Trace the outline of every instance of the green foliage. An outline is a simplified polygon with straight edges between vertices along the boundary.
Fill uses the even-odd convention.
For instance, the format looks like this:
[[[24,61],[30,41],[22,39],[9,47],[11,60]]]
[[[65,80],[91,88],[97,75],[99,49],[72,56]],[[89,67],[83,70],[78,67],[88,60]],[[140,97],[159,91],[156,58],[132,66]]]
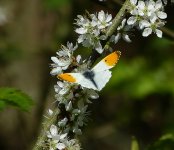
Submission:
[[[131,150],[139,150],[139,146],[137,141],[135,137],[132,137]]]
[[[63,6],[64,5],[66,5],[70,3],[72,1],[70,0],[44,0],[44,4],[46,8],[51,9],[56,9]]]
[[[170,134],[165,134],[167,135],[162,136],[158,141],[148,147],[147,150],[173,150],[174,148],[174,135]]]
[[[166,93],[170,94],[174,96],[174,78],[173,73],[174,75],[174,70],[173,63],[174,65],[173,55],[168,55],[172,52],[170,52],[170,48],[173,47],[173,43],[170,41],[166,39],[161,39],[155,38],[147,44],[146,44],[139,48],[142,50],[138,52],[138,55],[132,57],[132,56],[128,59],[124,59],[126,58],[121,56],[121,57],[117,65],[113,69],[113,74],[111,79],[104,91],[107,92],[113,93],[117,92],[117,94],[126,93],[126,94],[129,98],[130,99],[143,99],[149,95],[154,94],[161,94]]]
[[[12,88],[0,88],[0,110],[1,110],[8,106],[14,106],[18,108],[23,111],[29,111],[31,107],[33,104],[33,102],[31,98],[26,94],[19,90]]]

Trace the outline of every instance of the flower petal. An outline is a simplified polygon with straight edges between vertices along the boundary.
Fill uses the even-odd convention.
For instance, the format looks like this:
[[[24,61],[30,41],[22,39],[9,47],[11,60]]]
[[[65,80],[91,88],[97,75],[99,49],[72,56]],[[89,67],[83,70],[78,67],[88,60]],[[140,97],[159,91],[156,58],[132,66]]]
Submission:
[[[156,1],[155,10],[157,10],[161,9],[163,5],[161,0],[158,0]]]
[[[82,58],[81,55],[77,55],[76,60],[78,64],[80,62]]]
[[[115,44],[120,40],[121,36],[120,32],[119,34],[118,32],[117,35],[116,35],[114,40]]]
[[[66,147],[64,143],[58,143],[56,146],[56,147],[58,150],[62,150],[66,148],[64,147]]]
[[[57,85],[62,88],[64,87],[64,83],[60,81],[59,82],[58,80]]]
[[[145,28],[142,34],[145,38],[146,37],[148,36],[152,33],[152,29],[150,28]]]
[[[142,29],[146,27],[149,27],[150,25],[150,24],[147,20],[143,20],[139,22],[139,26],[141,30]]]
[[[145,8],[145,4],[144,1],[138,1],[138,8],[143,10]]]
[[[67,104],[66,109],[66,111],[70,111],[72,108],[72,102],[71,101]]]
[[[102,53],[104,49],[102,47],[101,43],[99,41],[97,44],[96,42],[95,49],[96,51],[101,54]]]
[[[137,1],[138,0],[130,0],[131,4],[136,5]]]
[[[67,133],[60,135],[60,140],[64,139],[67,135]],[[67,118],[65,120],[69,121],[67,119]]]
[[[58,131],[56,126],[55,125],[51,125],[50,130],[51,135],[55,136],[56,135],[58,134]]]
[[[129,43],[132,42],[127,34],[123,34],[122,37],[125,41]]]
[[[162,38],[162,31],[158,29],[155,30],[157,36],[160,38]]]
[[[52,75],[56,75],[61,73],[62,71],[61,67],[55,67],[57,68],[53,68],[50,73]]]
[[[105,14],[103,10],[98,13],[98,18],[100,21],[104,21],[105,19]]]
[[[110,13],[108,16],[107,14],[106,22],[108,22],[112,20],[112,15]]]
[[[79,36],[77,41],[79,42],[77,43],[81,43],[85,40],[85,36],[83,35],[81,35]]]
[[[166,13],[162,11],[158,11],[157,14],[157,16],[161,19],[166,19],[167,18],[167,14]]]
[[[132,16],[128,18],[130,19],[127,20],[127,24],[130,25],[134,25],[136,23],[137,19],[136,17]]]
[[[87,33],[87,29],[83,28],[78,28],[74,31],[79,34],[83,34]]]
[[[60,61],[59,60],[57,57],[51,57],[51,59],[55,64],[59,64]]]

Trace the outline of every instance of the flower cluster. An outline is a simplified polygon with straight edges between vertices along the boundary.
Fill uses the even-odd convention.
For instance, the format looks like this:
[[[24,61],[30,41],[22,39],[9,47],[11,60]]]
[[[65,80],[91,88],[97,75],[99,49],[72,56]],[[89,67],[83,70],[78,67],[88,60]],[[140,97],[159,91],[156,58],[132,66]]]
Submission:
[[[96,14],[88,14],[88,17],[84,17],[80,15],[79,14],[75,24],[78,26],[75,30],[75,32],[79,34],[78,41],[78,43],[82,43],[84,47],[91,47],[97,51],[98,53],[102,53],[103,51],[103,49],[100,41],[106,39],[105,32],[108,27],[112,24],[112,15],[107,13],[104,13],[104,11],[100,11],[99,13],[95,15]]]
[[[67,133],[63,133],[59,132],[58,128],[56,127],[58,126],[52,125],[51,124],[50,131],[47,131],[48,142],[48,146],[46,147],[49,147],[50,150],[56,150],[54,149],[62,150],[66,149],[64,148],[69,149],[78,150],[80,149],[79,145],[76,140],[77,139],[73,139],[69,140],[67,136]]]
[[[131,4],[130,13],[132,16],[127,20],[127,24],[130,25],[135,26],[143,31],[142,35],[145,37],[149,36],[152,32],[156,33],[157,36],[161,38],[162,36],[162,31],[158,29],[163,26],[164,26],[165,22],[165,21],[163,20],[167,18],[167,14],[164,11],[164,7],[161,0],[157,0],[156,2],[152,0],[145,1],[145,2],[141,0],[137,2],[137,0],[130,0]]]
[[[57,55],[57,57],[51,57],[51,59],[53,62],[53,64],[51,64],[52,68],[53,68],[50,73],[53,75],[56,75],[62,73],[62,71],[67,69],[73,62],[74,59],[73,54],[73,53],[78,47],[77,45],[73,47],[73,44],[68,42],[67,45],[67,47],[66,47],[62,45],[62,48],[56,53]]]
[[[59,81],[55,87],[56,95],[56,99],[59,103],[59,107],[63,107],[63,108],[66,113],[64,112],[61,115],[60,113],[61,118],[58,123],[59,128],[63,128],[66,132],[70,132],[77,135],[81,134],[81,127],[83,127],[87,120],[88,113],[87,110],[88,104],[91,102],[90,99],[96,99],[99,97],[97,93],[93,90],[89,89],[78,89],[80,88],[76,85],[74,85],[65,81],[61,82]],[[68,116],[66,115],[67,113],[68,115]],[[71,126],[69,125],[70,123],[71,125]]]
[[[69,135],[74,135],[74,136],[82,134],[81,128],[86,124],[88,115],[89,113],[87,109],[91,99],[96,99],[99,97],[97,93],[93,90],[84,88],[83,89],[78,85],[64,81],[58,81],[56,85],[54,87],[56,93],[55,97],[57,102],[58,102],[58,107],[60,111],[58,115],[58,122],[54,124],[52,124],[49,131],[47,131],[47,138],[48,138],[47,142],[49,146],[50,150],[61,150],[66,148],[68,150],[79,150],[80,148],[80,144],[79,146],[78,141],[72,138],[70,140]],[[54,75],[58,75],[62,73],[67,70],[71,70],[73,72],[77,72],[86,68],[86,65],[80,64],[81,62],[81,56],[79,55],[75,58],[73,55],[73,53],[77,47],[77,46],[74,47],[72,43],[67,43],[67,47],[63,46],[62,45],[62,49],[57,52],[57,57],[51,57],[52,62],[53,61],[51,74]],[[51,116],[53,112],[49,109],[49,116]],[[77,66],[74,69],[73,66]]]

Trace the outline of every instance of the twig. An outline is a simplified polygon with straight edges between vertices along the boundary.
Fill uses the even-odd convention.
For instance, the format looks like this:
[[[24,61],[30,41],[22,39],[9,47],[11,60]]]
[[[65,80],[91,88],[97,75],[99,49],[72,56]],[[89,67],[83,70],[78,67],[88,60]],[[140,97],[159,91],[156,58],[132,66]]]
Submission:
[[[161,28],[161,29],[164,33],[164,34],[173,40],[174,40],[174,31],[171,30],[171,29],[164,27]]]
[[[115,31],[119,25],[122,20],[122,19],[124,16],[127,9],[130,5],[130,0],[126,0],[122,7],[115,17],[112,22],[114,22],[112,24],[106,33],[107,38],[108,37],[112,35]]]
[[[115,32],[117,28],[120,24],[123,19],[123,18],[125,15],[125,13],[130,4],[130,0],[126,0],[122,6],[122,7],[117,14],[113,20],[113,23],[112,24],[106,32],[107,40],[104,46],[104,50],[106,51],[108,49],[109,45],[110,44],[108,40],[111,35]],[[96,60],[101,56],[97,51],[93,50],[93,51],[89,59],[90,61],[90,65],[93,65]]]
[[[47,129],[49,129],[51,125],[55,123],[57,119],[57,114],[58,116],[59,112],[58,108],[56,108],[53,113],[51,117],[50,118],[46,118],[43,123],[43,128],[41,132],[35,145],[33,148],[33,150],[41,150],[43,143],[44,142],[46,138],[46,133],[44,132],[49,130]]]

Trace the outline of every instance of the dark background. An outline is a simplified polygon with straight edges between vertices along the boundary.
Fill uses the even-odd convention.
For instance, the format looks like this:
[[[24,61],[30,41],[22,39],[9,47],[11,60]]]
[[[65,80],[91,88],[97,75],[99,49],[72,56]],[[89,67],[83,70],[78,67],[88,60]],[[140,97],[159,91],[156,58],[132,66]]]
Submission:
[[[11,0],[0,0],[0,87],[14,87],[20,89],[32,97],[35,102],[35,104],[29,112],[23,112],[13,107],[7,107],[0,112],[0,150],[24,150],[31,149],[31,146],[36,139],[38,134],[43,116],[47,109],[54,107],[54,84],[56,84],[56,79],[49,74],[50,70],[49,66],[51,62],[50,57],[55,55],[61,44],[65,44],[68,41],[75,43],[77,36],[74,31],[74,20],[78,14],[84,14],[87,9],[91,14],[101,10],[105,10],[115,16],[119,10],[121,1],[117,0],[107,0],[107,2],[100,2],[92,0]],[[83,149],[88,150],[129,150],[132,136],[137,138],[141,149],[145,149],[149,145],[153,143],[163,135],[169,133],[174,134],[174,40],[169,36],[164,33],[164,38],[160,39],[155,36],[157,35],[152,35],[144,39],[139,31],[133,31],[131,38],[133,42],[128,44],[122,40],[113,47],[123,53],[117,65],[113,70],[113,75],[110,81],[101,93],[99,100],[94,100],[90,107],[91,114],[88,126],[84,127],[83,135],[80,137]],[[168,5],[166,11],[168,15],[166,27],[174,31],[174,18],[173,14],[174,6]],[[85,56],[88,50],[80,47],[78,52]]]

